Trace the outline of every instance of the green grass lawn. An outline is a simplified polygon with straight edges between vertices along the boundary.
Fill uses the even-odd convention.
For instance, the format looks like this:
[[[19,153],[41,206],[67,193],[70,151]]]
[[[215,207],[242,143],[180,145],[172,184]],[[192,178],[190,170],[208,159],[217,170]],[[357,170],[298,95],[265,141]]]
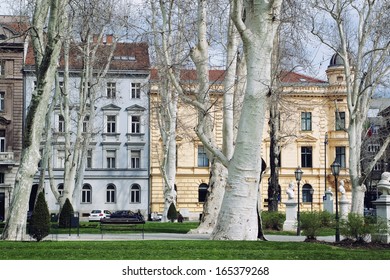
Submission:
[[[22,242],[0,241],[0,260],[7,260],[390,260],[390,250],[380,249],[341,248],[328,244],[302,242],[224,241],[218,241],[204,240],[200,241],[188,240],[171,241],[155,240],[135,240],[131,241],[55,241],[33,242]],[[148,222],[145,225],[145,233],[186,233],[191,229],[197,227],[198,223],[187,222],[183,223],[170,223]],[[101,233],[98,223],[81,223],[79,230],[81,234]],[[266,234],[295,234],[295,232],[278,232],[266,231]],[[333,229],[324,229],[323,235],[333,235]],[[68,233],[69,229],[54,229],[61,233]],[[76,229],[72,229],[72,233],[76,232]]]
[[[325,244],[299,242],[225,241],[147,241],[68,241],[58,242],[54,241],[36,242],[14,242],[4,241],[0,242],[0,260],[6,260],[377,260],[390,259],[390,250],[380,249],[347,249]]]

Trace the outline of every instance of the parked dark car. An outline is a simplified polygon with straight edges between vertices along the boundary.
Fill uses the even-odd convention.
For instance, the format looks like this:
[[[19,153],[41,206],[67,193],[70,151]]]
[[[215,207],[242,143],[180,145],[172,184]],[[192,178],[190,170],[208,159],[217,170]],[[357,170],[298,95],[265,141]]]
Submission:
[[[143,215],[139,212],[133,212],[129,210],[121,210],[111,213],[110,219],[113,220],[117,219],[119,220],[123,220],[123,219],[127,220],[140,221],[144,221],[144,219]]]

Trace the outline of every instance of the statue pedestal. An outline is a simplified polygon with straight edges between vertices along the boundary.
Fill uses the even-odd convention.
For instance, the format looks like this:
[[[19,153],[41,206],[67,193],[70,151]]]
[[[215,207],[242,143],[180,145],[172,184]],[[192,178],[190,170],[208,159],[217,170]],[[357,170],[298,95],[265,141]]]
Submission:
[[[297,226],[297,209],[298,203],[297,203],[293,199],[289,200],[285,203],[286,207],[286,219],[283,225],[283,231],[292,231],[296,230]]]
[[[387,221],[387,229],[389,229],[390,227],[390,221],[389,223],[390,217],[390,195],[381,195],[377,200],[372,203],[377,206],[376,207],[376,213],[379,218],[385,221]],[[384,232],[386,233],[379,233],[372,236],[372,241],[375,241],[388,244],[389,242],[390,244],[390,236],[388,232]]]
[[[340,201],[339,200],[340,215],[340,219],[348,220],[348,214],[350,211],[350,203],[345,195],[342,195]]]
[[[332,214],[333,214],[333,193],[329,190],[328,189],[325,193],[325,197],[323,203],[324,211],[326,211]]]

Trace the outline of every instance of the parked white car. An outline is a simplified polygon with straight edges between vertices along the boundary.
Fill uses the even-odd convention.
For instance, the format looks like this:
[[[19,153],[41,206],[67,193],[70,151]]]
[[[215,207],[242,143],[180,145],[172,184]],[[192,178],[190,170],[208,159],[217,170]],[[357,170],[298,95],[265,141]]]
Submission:
[[[107,210],[92,210],[90,213],[89,217],[89,221],[100,221],[100,219],[105,218],[109,218],[111,214],[111,212]]]

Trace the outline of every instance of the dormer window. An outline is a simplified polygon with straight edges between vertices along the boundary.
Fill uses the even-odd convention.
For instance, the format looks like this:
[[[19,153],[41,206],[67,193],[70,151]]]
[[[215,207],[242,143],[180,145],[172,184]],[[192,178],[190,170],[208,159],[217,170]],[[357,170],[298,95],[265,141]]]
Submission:
[[[338,82],[342,82],[344,80],[343,77],[344,76],[337,76],[337,80]]]

